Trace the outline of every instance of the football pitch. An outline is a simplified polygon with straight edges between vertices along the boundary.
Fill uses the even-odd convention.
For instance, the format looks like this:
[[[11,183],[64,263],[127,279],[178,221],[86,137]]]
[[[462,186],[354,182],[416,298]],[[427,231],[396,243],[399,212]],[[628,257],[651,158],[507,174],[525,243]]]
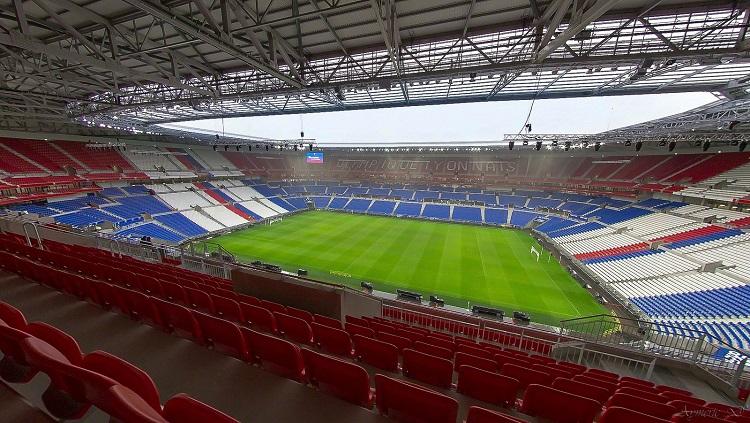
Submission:
[[[539,261],[529,252],[532,245],[538,250],[543,250],[532,237],[520,230],[322,211],[310,211],[286,217],[271,225],[259,225],[212,239],[243,261],[259,260],[281,266],[285,270],[307,269],[311,278],[345,284],[359,289],[361,280],[371,282],[377,290],[395,293],[396,287],[418,292],[425,298],[433,294],[445,299],[448,304],[464,307],[475,304],[500,307],[507,315],[517,310],[529,313],[533,321],[556,325],[560,320],[608,312],[553,259],[548,261],[548,253],[544,250]]]

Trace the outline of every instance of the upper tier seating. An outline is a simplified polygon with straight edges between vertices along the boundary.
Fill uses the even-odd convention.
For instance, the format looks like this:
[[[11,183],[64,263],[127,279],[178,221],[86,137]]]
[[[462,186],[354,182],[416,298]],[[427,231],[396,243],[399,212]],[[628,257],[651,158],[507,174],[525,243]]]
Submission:
[[[43,170],[0,145],[0,170],[12,173],[41,173]]]
[[[136,170],[120,153],[113,149],[88,148],[85,142],[61,141],[54,141],[55,144],[77,160],[92,170],[112,170],[114,166],[126,171]]]
[[[6,146],[15,152],[18,153],[40,165],[52,172],[61,172],[67,167],[78,169],[82,169],[82,167],[64,153],[56,148],[54,144],[41,140],[3,138],[5,139],[0,139],[0,143]]]

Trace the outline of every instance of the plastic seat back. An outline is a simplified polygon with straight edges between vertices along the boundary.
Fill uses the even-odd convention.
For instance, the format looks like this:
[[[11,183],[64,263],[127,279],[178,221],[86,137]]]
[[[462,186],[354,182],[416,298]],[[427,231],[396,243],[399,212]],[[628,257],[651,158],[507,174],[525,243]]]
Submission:
[[[398,371],[398,348],[394,345],[359,335],[355,335],[352,337],[355,347],[355,356],[361,361],[378,368],[387,371]]]
[[[193,339],[202,343],[202,337],[199,325],[193,316],[191,310],[180,305],[171,303],[157,298],[151,298],[159,312],[162,325],[168,332],[172,332],[179,336]]]
[[[4,302],[0,302],[0,320],[4,321],[8,326],[21,330],[26,330],[27,322],[22,312],[16,308],[9,304]]]
[[[403,356],[402,371],[404,375],[422,382],[447,389],[451,387],[453,375],[453,363],[449,360],[443,358],[432,356],[422,352],[407,348],[403,350]]]
[[[524,423],[524,420],[519,419],[480,407],[473,406],[469,408],[466,420],[466,423]]]
[[[605,389],[581,382],[570,379],[558,377],[553,382],[551,386],[562,391],[578,395],[583,397],[592,399],[602,404],[604,404],[610,396],[610,393]]]
[[[254,328],[265,332],[274,333],[278,333],[277,322],[272,312],[262,307],[244,303],[239,303],[245,320],[244,323]]]
[[[156,410],[161,410],[161,404],[158,390],[155,384],[148,374],[130,363],[118,357],[103,351],[95,351],[86,355],[83,359],[82,367],[106,376],[136,392],[153,408]]]
[[[346,322],[345,325],[345,331],[349,333],[349,334],[353,336],[355,335],[359,335],[370,338],[375,338],[376,334],[374,330],[370,329],[369,327],[363,326],[353,323]]]
[[[573,394],[569,393],[547,386],[536,384],[530,384],[525,391],[520,410],[523,413],[552,421],[558,423],[591,423],[600,411],[601,405],[596,401]]]
[[[242,328],[243,333],[248,344],[249,350],[253,355],[254,361],[259,362],[262,366],[270,371],[287,378],[300,382],[305,382],[305,370],[300,348],[288,341],[250,330],[246,328]]]
[[[213,294],[211,297],[214,308],[214,314],[222,318],[236,322],[244,322],[244,317],[239,304],[235,299]]]
[[[265,308],[274,313],[281,313],[286,314],[287,310],[286,306],[270,301],[265,300],[261,300],[261,306]]]
[[[450,360],[453,360],[454,356],[454,352],[448,349],[432,345],[428,343],[420,341],[416,341],[414,344],[413,349],[435,356]]]
[[[313,345],[313,334],[309,324],[305,320],[285,314],[279,313],[274,313],[280,334],[282,334],[291,341],[307,345]]]
[[[514,378],[466,365],[458,367],[458,373],[457,392],[485,402],[506,407],[512,406],[516,399],[520,386],[520,382]]]
[[[164,417],[171,423],[203,423],[207,422],[216,423],[239,423],[239,421],[220,411],[191,397],[186,394],[177,394],[168,400],[164,406]]]
[[[323,325],[342,330],[343,326],[340,320],[318,314],[314,314],[314,322]]]
[[[309,324],[311,324],[314,322],[314,318],[313,314],[307,311],[292,307],[288,306],[286,314],[303,320]]]
[[[469,345],[465,343],[458,343],[457,348],[457,352],[459,352],[486,359],[493,360],[493,354],[490,352],[482,348],[480,348],[478,344],[474,345]]]
[[[645,399],[641,397],[622,393],[616,393],[610,397],[606,404],[606,407],[621,407],[639,411],[639,412],[663,419],[669,420],[673,414],[678,411],[673,406],[663,403],[656,402]]]
[[[232,322],[196,311],[193,311],[193,315],[200,326],[201,333],[207,345],[220,352],[227,354],[244,361],[248,360],[248,353],[245,341],[238,325]]]
[[[56,349],[65,356],[68,361],[73,365],[80,366],[83,360],[82,353],[79,345],[73,337],[62,331],[48,324],[41,322],[32,322],[27,327],[27,333],[47,343]]]
[[[307,376],[311,384],[318,387],[322,391],[329,393],[351,403],[367,408],[371,408],[373,396],[367,371],[362,367],[352,363],[324,355],[304,348],[302,352],[304,358]]]
[[[168,423],[161,414],[161,404],[156,409],[137,393],[131,389],[123,385],[114,385],[98,396],[95,406],[111,416],[110,420],[113,421],[147,423]]]
[[[343,356],[352,356],[353,352],[353,344],[348,333],[342,330],[333,327],[315,322],[311,325],[316,345],[324,351],[331,354]]]
[[[525,389],[529,384],[550,385],[553,380],[552,376],[547,373],[542,372],[525,367],[524,367],[508,363],[502,366],[501,374],[514,378],[518,380],[522,389]]]
[[[420,387],[416,385],[391,378],[377,373],[375,377],[376,391],[376,402],[379,412],[398,422],[411,423],[456,423],[458,411],[458,402],[452,398]]]
[[[671,421],[668,419],[662,419],[648,415],[632,409],[614,406],[612,407],[607,407],[600,417],[598,421],[600,423],[666,423]]]
[[[461,352],[457,352],[455,355],[455,364],[457,368],[463,365],[467,365],[489,371],[493,372],[497,372],[498,368],[497,363],[493,360],[475,356],[467,353]]]
[[[181,305],[188,305],[188,300],[187,295],[182,286],[173,282],[163,281],[161,285],[163,291],[164,299],[168,301],[173,303],[177,303]]]
[[[412,348],[412,341],[408,338],[396,335],[386,332],[378,332],[375,339],[395,345],[401,353],[405,348]]]
[[[214,314],[215,310],[214,309],[213,302],[210,295],[207,293],[198,289],[188,287],[184,287],[188,300],[188,306],[193,309],[206,313],[210,314]]]

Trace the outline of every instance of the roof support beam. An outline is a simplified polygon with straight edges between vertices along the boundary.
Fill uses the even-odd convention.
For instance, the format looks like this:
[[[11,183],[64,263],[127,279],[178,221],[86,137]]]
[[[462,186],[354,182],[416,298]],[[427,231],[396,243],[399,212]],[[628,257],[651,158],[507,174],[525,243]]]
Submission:
[[[285,83],[296,88],[301,88],[304,84],[302,81],[292,78],[276,69],[267,65],[259,60],[249,56],[236,47],[228,44],[212,35],[206,33],[182,16],[177,16],[159,6],[144,0],[123,0],[137,8],[142,10],[171,25],[190,36],[197,38],[217,49],[239,60],[256,69],[273,76]]]

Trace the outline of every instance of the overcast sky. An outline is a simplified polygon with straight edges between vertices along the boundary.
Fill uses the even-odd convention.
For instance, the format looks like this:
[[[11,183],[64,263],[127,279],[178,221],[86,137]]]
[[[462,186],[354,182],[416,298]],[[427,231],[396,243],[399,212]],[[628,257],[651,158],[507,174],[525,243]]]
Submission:
[[[518,133],[529,112],[531,101],[497,102],[408,107],[309,114],[223,119],[224,132],[275,139],[294,139],[300,137],[300,129],[303,125],[306,138],[314,138],[319,145],[352,142],[366,144],[382,142],[435,142],[500,140],[507,133]],[[717,100],[710,93],[686,93],[631,96],[536,100],[530,118],[533,133],[596,133],[678,113]],[[222,132],[222,119],[180,123],[179,125]]]

